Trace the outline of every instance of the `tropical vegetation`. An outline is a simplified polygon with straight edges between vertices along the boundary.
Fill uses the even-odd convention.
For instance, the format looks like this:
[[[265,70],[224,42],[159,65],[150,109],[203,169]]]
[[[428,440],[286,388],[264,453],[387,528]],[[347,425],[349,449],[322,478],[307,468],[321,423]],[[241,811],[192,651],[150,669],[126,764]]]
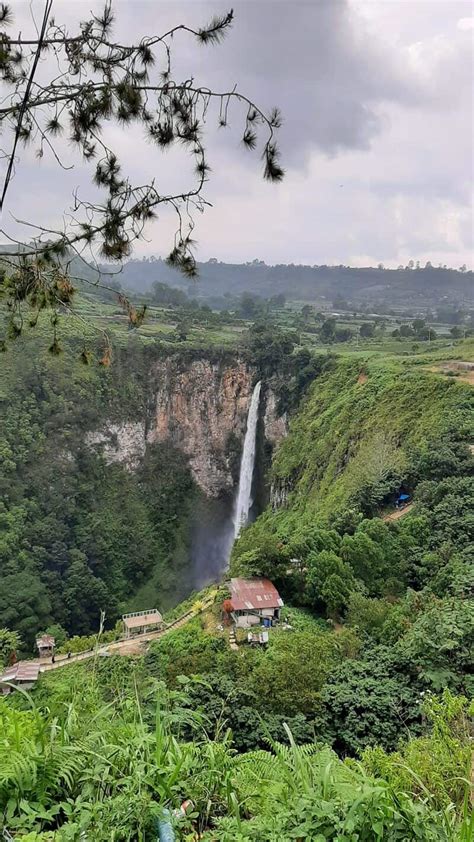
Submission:
[[[159,594],[160,605],[174,618],[195,607],[195,617],[133,657],[94,657],[41,677],[35,690],[0,699],[0,816],[7,832],[31,842],[156,839],[158,823],[171,820],[178,840],[253,840],[470,840],[473,830],[470,794],[474,640],[472,386],[435,368],[446,350],[424,354],[335,353],[300,347],[294,329],[259,321],[245,328],[235,349],[172,339],[168,345],[135,335],[114,342],[111,365],[81,362],[81,339],[71,331],[61,355],[48,354],[40,342],[21,338],[9,348],[0,381],[5,420],[1,430],[2,494],[0,546],[0,658],[4,666],[32,653],[38,632],[54,634],[60,653],[93,649],[117,637],[116,619],[141,594]],[[106,461],[99,448],[89,446],[86,434],[106,423],[132,422],[147,416],[150,367],[171,349],[184,365],[204,357],[217,364],[243,358],[274,392],[289,421],[289,433],[269,464],[270,503],[235,544],[230,569],[236,575],[269,575],[287,604],[267,647],[250,647],[240,636],[238,651],[231,649],[225,611],[226,589],[201,597],[189,594],[188,565],[189,517],[200,496],[183,454],[163,443],[150,446],[132,470]],[[400,491],[409,494],[411,507],[392,518]],[[469,360],[472,346],[465,341],[461,354]],[[104,610],[106,630],[96,634]]]

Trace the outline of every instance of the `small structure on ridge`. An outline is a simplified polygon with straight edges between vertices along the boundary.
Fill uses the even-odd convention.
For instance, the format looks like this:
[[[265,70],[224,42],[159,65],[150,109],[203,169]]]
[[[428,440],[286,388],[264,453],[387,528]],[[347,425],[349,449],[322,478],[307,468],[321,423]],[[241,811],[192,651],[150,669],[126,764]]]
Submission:
[[[232,578],[230,586],[232,610],[231,615],[237,627],[246,628],[262,623],[268,627],[280,619],[280,610],[284,604],[276,588],[270,580],[263,578]]]
[[[122,620],[124,628],[124,634],[126,638],[158,629],[163,625],[163,619],[161,614],[156,608],[143,611],[130,613],[122,615]]]
[[[40,658],[53,656],[54,652],[55,644],[55,639],[52,635],[44,634],[36,638],[36,646],[38,650]]]

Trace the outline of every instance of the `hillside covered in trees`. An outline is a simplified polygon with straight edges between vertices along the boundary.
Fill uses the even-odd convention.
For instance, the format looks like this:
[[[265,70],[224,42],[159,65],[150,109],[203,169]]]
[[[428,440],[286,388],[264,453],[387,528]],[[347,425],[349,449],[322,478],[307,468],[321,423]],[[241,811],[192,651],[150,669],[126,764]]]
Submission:
[[[24,644],[31,648],[38,629],[59,624],[71,634],[87,634],[96,628],[101,609],[106,612],[108,623],[116,621],[122,605],[153,572],[157,579],[163,608],[187,595],[187,585],[180,586],[179,571],[187,570],[186,529],[190,503],[199,495],[184,459],[171,445],[158,444],[148,449],[147,460],[134,473],[121,464],[106,464],[103,454],[86,444],[85,434],[107,422],[129,420],[141,415],[147,398],[146,379],[149,362],[143,347],[122,352],[116,347],[113,366],[85,365],[80,361],[81,342],[68,343],[65,354],[54,358],[38,343],[36,355],[27,341],[9,355],[10,366],[0,374],[3,424],[0,435],[1,482],[0,625],[19,631]]]
[[[346,266],[267,265],[259,260],[244,264],[230,264],[213,260],[198,264],[198,279],[191,283],[161,259],[154,257],[128,261],[115,279],[125,289],[141,292],[149,292],[156,281],[187,291],[191,299],[198,294],[204,298],[230,296],[238,296],[244,292],[251,292],[265,298],[281,294],[290,299],[314,301],[322,298],[332,302],[339,297],[358,305],[363,304],[390,307],[409,306],[416,308],[435,307],[442,304],[472,304],[474,296],[473,273],[464,266],[459,270],[428,264],[421,266],[410,261],[409,265],[391,269],[380,267],[357,268]],[[103,265],[102,271],[110,271],[111,267]]]
[[[281,625],[271,630],[268,648],[252,648],[240,637],[237,652],[231,648],[223,607],[228,595],[225,584],[173,610],[176,617],[192,604],[197,616],[136,656],[95,658],[42,677],[30,698],[17,694],[1,700],[0,803],[5,827],[29,842],[63,842],[83,836],[100,841],[156,838],[156,822],[170,818],[176,838],[242,842],[303,839],[427,840],[469,842],[473,828],[469,796],[473,679],[473,390],[463,378],[434,370],[442,352],[408,355],[310,353],[273,334],[272,339],[258,331],[247,339],[247,352],[256,377],[271,378],[277,401],[289,414],[289,433],[276,451],[266,481],[272,492],[267,508],[236,542],[231,560],[232,575],[269,576],[286,601]],[[21,343],[10,346],[11,379],[3,374],[2,396],[8,408],[1,447],[4,470],[2,533],[0,623],[19,633],[27,655],[36,633],[48,627],[64,640],[63,651],[90,647],[100,609],[111,626],[129,594],[155,576],[162,597],[173,594],[172,606],[187,575],[185,525],[198,493],[182,454],[159,444],[135,473],[84,447],[83,430],[96,428],[98,420],[136,417],[145,400],[149,361],[171,351],[136,339],[115,348],[111,367],[81,364],[80,344],[68,341],[66,355],[30,357]],[[414,505],[398,520],[386,520],[401,489],[411,495]],[[464,340],[450,353],[472,359],[472,343]],[[183,366],[204,352],[189,346],[183,353]],[[8,639],[3,638],[3,658],[8,661]]]

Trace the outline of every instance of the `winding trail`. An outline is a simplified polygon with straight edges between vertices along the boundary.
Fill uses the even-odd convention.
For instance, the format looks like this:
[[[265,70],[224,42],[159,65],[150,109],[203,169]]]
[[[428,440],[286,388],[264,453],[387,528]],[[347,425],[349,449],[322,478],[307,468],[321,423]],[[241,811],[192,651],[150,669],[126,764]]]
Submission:
[[[75,663],[87,660],[96,656],[107,656],[113,654],[124,655],[139,654],[147,643],[160,639],[169,633],[183,626],[205,609],[210,607],[214,601],[214,596],[212,599],[204,600],[199,610],[190,610],[164,628],[125,639],[121,639],[84,652],[73,654],[69,659],[67,655],[56,656],[54,664],[50,659],[35,660],[40,664],[40,673],[48,672]]]
[[[405,515],[410,512],[413,507],[414,503],[410,503],[402,509],[398,509],[388,514],[383,517],[383,521],[394,521],[399,519]]]

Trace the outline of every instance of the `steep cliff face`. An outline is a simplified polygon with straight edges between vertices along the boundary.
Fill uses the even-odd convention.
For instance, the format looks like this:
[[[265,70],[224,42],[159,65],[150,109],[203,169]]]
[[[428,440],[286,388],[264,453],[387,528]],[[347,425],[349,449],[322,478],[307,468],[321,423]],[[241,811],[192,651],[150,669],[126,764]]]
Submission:
[[[146,448],[146,428],[145,421],[126,421],[122,423],[110,423],[104,429],[87,433],[85,439],[88,446],[99,446],[102,450],[104,456],[107,463],[119,462],[130,470],[134,470],[138,465],[140,459],[144,456]]]
[[[232,464],[237,444],[243,439],[248,409],[251,397],[253,372],[240,360],[230,365],[222,365],[202,358],[184,365],[177,357],[170,357],[156,363],[152,372],[152,379],[155,385],[151,417],[147,434],[148,443],[169,441],[188,456],[190,466],[196,482],[208,496],[214,497],[233,487]]]
[[[264,395],[264,414],[263,419],[265,439],[274,447],[278,445],[285,437],[288,431],[288,426],[286,413],[279,415],[278,411],[276,394],[270,385],[268,386]]]
[[[148,409],[144,418],[133,422],[111,423],[102,429],[88,434],[87,443],[102,448],[106,460],[110,462],[118,461],[133,471],[146,450],[146,446],[158,442],[168,442],[186,455],[195,481],[207,497],[215,498],[232,491],[235,485],[239,459],[246,428],[246,423],[256,372],[239,358],[223,363],[204,358],[185,360],[177,354],[155,361],[150,369],[148,387]],[[286,433],[286,418],[278,417],[276,397],[271,387],[263,389],[261,409],[265,439],[273,446],[277,445]]]
[[[286,507],[291,489],[290,485],[281,480],[271,482],[269,502],[273,511]]]

